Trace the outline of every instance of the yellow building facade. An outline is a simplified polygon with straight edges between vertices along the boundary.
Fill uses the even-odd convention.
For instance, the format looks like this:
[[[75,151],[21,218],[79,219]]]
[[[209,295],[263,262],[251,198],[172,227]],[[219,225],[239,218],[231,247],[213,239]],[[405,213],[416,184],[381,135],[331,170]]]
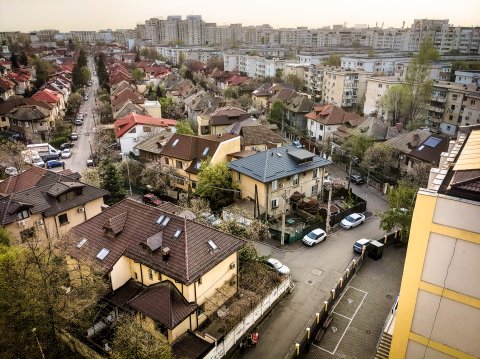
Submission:
[[[478,185],[480,181],[480,129],[474,129],[469,132],[460,134],[457,140],[450,143],[449,153],[443,153],[439,169],[432,169],[428,189],[419,189],[413,215],[407,253],[400,292],[398,309],[396,314],[390,355],[390,359],[417,358],[480,358],[480,343],[478,331],[480,327],[480,249],[480,193]]]

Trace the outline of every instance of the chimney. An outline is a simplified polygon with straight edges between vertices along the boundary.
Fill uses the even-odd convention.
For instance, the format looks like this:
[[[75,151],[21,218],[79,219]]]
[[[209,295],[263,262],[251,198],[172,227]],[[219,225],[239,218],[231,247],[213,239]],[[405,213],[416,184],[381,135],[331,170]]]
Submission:
[[[165,247],[163,248],[162,249],[162,257],[164,261],[168,261],[168,260],[170,257],[170,249],[169,247]]]

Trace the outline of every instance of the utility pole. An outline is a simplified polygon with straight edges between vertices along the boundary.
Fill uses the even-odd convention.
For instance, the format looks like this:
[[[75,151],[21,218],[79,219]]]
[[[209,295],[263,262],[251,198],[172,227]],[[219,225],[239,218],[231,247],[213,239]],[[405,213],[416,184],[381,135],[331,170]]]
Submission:
[[[329,234],[330,230],[330,225],[331,209],[332,191],[332,184],[330,184],[329,189],[329,194],[327,206],[327,210],[326,227],[326,233]]]
[[[285,211],[286,193],[286,189],[284,189],[283,203],[282,212],[282,216],[281,235],[281,246],[283,246],[285,241]]]
[[[348,172],[348,185],[347,190],[350,191],[351,181],[351,176],[352,160],[353,160],[352,157],[352,153],[350,153],[349,169]]]

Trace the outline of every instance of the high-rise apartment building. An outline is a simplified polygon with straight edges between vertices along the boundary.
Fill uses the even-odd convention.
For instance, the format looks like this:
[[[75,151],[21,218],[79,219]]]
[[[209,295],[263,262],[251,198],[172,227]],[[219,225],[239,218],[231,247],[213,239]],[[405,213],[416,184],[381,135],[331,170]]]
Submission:
[[[480,325],[480,220],[480,126],[471,126],[460,129],[457,139],[450,141],[448,153],[442,153],[439,167],[431,170],[428,187],[418,191],[416,198],[399,298],[398,307],[394,321],[393,335],[389,358],[394,359],[441,358],[480,358],[480,344],[478,332]],[[425,145],[436,146],[434,141]]]

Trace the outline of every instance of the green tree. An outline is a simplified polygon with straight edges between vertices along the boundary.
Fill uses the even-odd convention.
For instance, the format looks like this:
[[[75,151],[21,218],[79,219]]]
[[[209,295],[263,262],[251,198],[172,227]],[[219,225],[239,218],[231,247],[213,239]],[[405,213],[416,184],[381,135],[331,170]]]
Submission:
[[[24,66],[28,66],[28,57],[25,51],[22,51],[18,60],[20,64]]]
[[[278,79],[282,79],[283,77],[283,69],[277,68],[275,72],[275,78]]]
[[[282,121],[283,115],[283,105],[282,101],[278,100],[275,100],[271,106],[269,115],[269,119],[274,122],[278,123]]]
[[[290,83],[297,91],[302,89],[304,85],[304,81],[303,80],[298,78],[295,74],[287,74],[289,75],[285,76],[285,82]]]
[[[241,96],[240,95],[239,101],[242,108],[247,110],[248,109],[252,106],[253,102],[251,97],[249,94],[245,94]]]
[[[186,60],[186,56],[185,52],[181,51],[180,52],[178,62],[178,68],[182,67],[184,64]]]
[[[137,83],[142,81],[143,79],[144,81],[145,76],[144,72],[139,68],[134,68],[131,73],[133,78],[137,81]]]
[[[165,337],[158,332],[147,330],[141,323],[137,317],[133,316],[123,315],[118,321],[115,328],[115,333],[112,345],[112,359],[174,359],[173,355]]]
[[[16,70],[20,68],[19,63],[17,55],[14,53],[12,53],[11,57],[10,55],[10,60],[12,64],[12,69]]]
[[[162,116],[165,118],[180,120],[184,118],[184,111],[181,105],[169,97],[162,97],[158,99],[161,105],[162,112]]]
[[[95,57],[97,75],[99,80],[100,87],[106,89],[108,93],[109,91],[109,77],[106,66],[106,55],[102,52],[101,52]]]
[[[77,65],[81,68],[87,66],[88,66],[87,58],[84,50],[82,48],[79,53],[79,55],[77,61]]]
[[[69,51],[74,51],[76,47],[73,41],[71,40],[73,39],[69,39],[68,41],[67,48]]]
[[[406,87],[402,85],[394,85],[389,88],[381,99],[380,102],[381,107],[385,109],[389,113],[391,113],[392,117],[392,126],[399,122],[403,110],[406,106],[406,101],[408,96]]]
[[[137,63],[141,61],[140,54],[139,50],[137,48],[136,53],[136,55],[134,61]]]
[[[130,182],[132,186],[141,186],[141,173],[144,167],[144,166],[141,162],[131,158],[127,158],[127,159],[123,161],[118,165],[118,169],[120,173],[125,180],[124,187],[128,186],[128,176],[130,176]]]
[[[76,114],[80,107],[82,103],[83,98],[79,93],[75,92],[69,96],[67,106],[67,113],[71,115]]]
[[[229,86],[224,90],[224,94],[226,98],[238,99],[239,97],[239,90],[237,86]]]
[[[87,168],[82,171],[81,176],[82,174],[82,182],[96,187],[101,187],[101,181],[99,173],[98,168]]]
[[[386,232],[390,232],[396,230],[400,230],[401,236],[401,240],[407,243],[409,234],[415,200],[418,188],[405,182],[401,182],[395,187],[391,188],[387,195],[388,207],[389,209],[385,212],[380,214],[380,228]]]
[[[90,71],[87,66],[80,67],[77,65],[79,64],[75,65],[72,71],[72,80],[73,84],[76,89],[86,86],[88,82],[91,78],[91,74]]]
[[[324,61],[324,63],[325,65],[330,66],[340,66],[341,64],[341,59],[340,55],[332,54]]]
[[[439,53],[434,47],[433,42],[431,38],[428,38],[421,44],[419,53],[412,58],[412,62],[407,69],[405,83],[405,87],[407,95],[405,101],[405,114],[407,123],[417,119],[425,114],[426,106],[429,102],[431,96],[433,85],[433,80],[430,79],[430,69],[431,61],[439,59]]]
[[[363,133],[359,131],[355,131],[342,143],[341,147],[349,152],[353,156],[358,158],[356,159],[362,160],[368,148],[373,145],[374,141],[372,137],[368,136]]]
[[[388,145],[384,143],[375,143],[367,149],[363,158],[362,166],[367,167],[371,171],[386,174],[390,173],[390,167],[394,164],[396,160],[395,153],[394,149]]]
[[[33,61],[33,66],[35,67],[36,73],[36,79],[34,85],[36,89],[38,89],[47,81],[51,74],[53,74],[54,70],[54,69],[51,63],[43,60],[42,59],[34,58]]]
[[[210,164],[210,160],[208,159],[202,162],[198,176],[197,188],[195,193],[200,197],[208,200],[211,206],[217,208],[222,205],[229,202],[233,197],[235,187],[231,179],[231,174],[225,162],[224,163]]]
[[[176,133],[179,134],[194,135],[194,134],[190,121],[186,120],[179,120],[181,121],[177,121],[176,128]]]
[[[106,196],[105,199],[106,204],[112,205],[122,200],[126,197],[126,192],[124,186],[125,180],[118,170],[114,163],[110,161],[106,161],[108,162],[102,166],[100,174],[101,182],[101,187],[106,190],[109,191],[109,195]]]
[[[34,236],[20,245],[0,244],[0,318],[2,358],[40,358],[39,347],[41,347],[46,358],[67,358],[64,348],[57,335],[58,331],[67,327],[83,334],[94,319],[95,306],[100,297],[104,295],[107,287],[103,277],[91,269],[88,274],[79,270],[77,266],[68,266],[65,260],[66,250],[70,245],[76,245],[69,236],[58,238],[40,240]],[[78,264],[84,268],[90,264],[82,261]],[[14,238],[10,236],[10,243]]]

